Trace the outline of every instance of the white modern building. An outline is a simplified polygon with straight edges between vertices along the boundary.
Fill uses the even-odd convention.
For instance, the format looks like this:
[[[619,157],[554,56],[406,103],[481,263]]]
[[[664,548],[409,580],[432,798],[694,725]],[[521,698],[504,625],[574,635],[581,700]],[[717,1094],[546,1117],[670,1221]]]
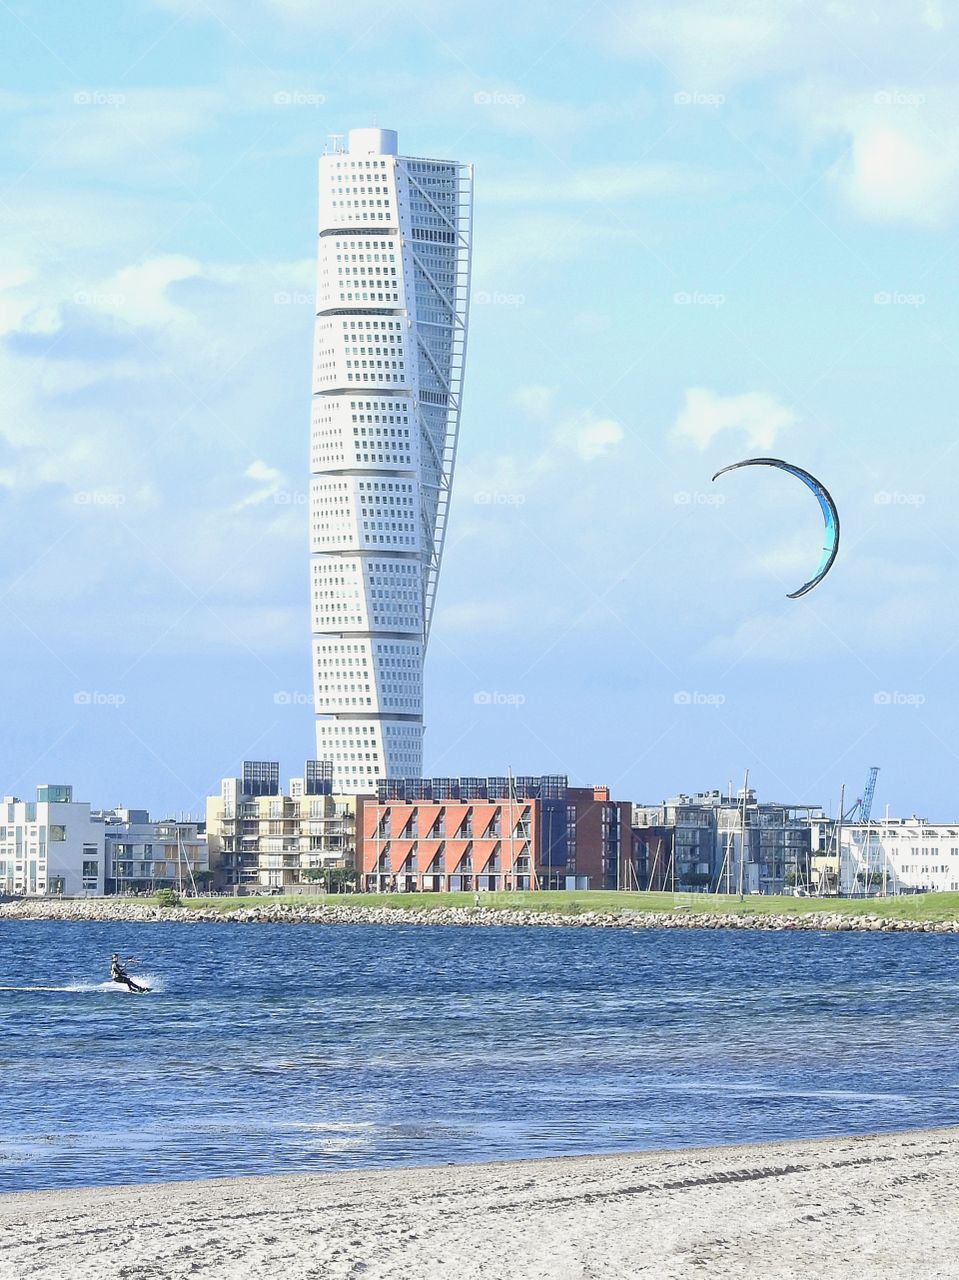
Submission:
[[[57,895],[75,896],[103,894],[105,872],[104,825],[92,816],[89,803],[73,801],[72,786],[45,784],[38,787],[36,801],[24,801],[12,795],[4,797],[0,810],[0,893],[30,896]]]
[[[313,377],[310,499],[312,654],[318,759],[332,761],[334,793],[372,793],[378,777],[416,777],[422,774],[423,666],[442,555],[456,449],[467,332],[471,233],[472,167],[458,162],[400,156],[394,130],[367,128],[350,131],[346,149],[338,143],[320,161],[319,242]]]
[[[887,818],[867,823],[845,822],[838,833],[836,820],[821,819],[812,823],[812,890],[820,892],[835,893],[837,833],[840,852],[840,891],[843,895],[921,892],[959,892],[959,823],[932,824],[919,817],[907,818]]]

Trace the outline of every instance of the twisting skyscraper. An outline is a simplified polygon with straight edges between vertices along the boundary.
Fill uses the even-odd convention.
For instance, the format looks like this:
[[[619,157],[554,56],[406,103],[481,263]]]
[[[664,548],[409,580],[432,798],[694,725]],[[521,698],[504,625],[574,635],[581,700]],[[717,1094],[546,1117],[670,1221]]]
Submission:
[[[473,169],[457,162],[398,156],[395,131],[372,128],[350,131],[347,151],[337,148],[320,160],[319,254],[313,372],[310,511],[313,682],[318,758],[333,761],[335,792],[372,792],[377,777],[418,776],[422,773],[423,665],[441,560],[456,447],[467,330]]]

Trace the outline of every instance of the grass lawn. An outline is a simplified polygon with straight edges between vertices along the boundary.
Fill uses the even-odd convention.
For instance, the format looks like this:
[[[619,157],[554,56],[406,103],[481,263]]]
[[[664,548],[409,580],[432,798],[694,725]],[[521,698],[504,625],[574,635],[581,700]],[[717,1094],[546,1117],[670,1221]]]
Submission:
[[[530,891],[481,894],[483,908],[497,910],[516,909],[560,914],[605,913],[632,911],[673,913],[680,904],[695,913],[804,915],[827,912],[925,922],[959,919],[959,893],[924,894],[872,899],[799,898],[782,896],[748,896],[742,901],[735,895],[653,893],[598,891]],[[325,903],[332,906],[437,909],[473,906],[473,893],[425,893],[276,896],[249,896],[234,898],[184,899],[183,906],[224,912],[257,906],[295,906]]]

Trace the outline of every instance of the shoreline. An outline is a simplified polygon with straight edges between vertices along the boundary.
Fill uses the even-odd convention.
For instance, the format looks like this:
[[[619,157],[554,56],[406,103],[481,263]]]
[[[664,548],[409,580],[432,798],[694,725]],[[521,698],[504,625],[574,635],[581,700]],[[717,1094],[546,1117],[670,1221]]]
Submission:
[[[346,905],[339,902],[301,903],[270,903],[224,910],[201,906],[161,907],[128,899],[102,898],[63,901],[29,900],[0,903],[0,922],[23,920],[119,923],[338,925],[389,925],[457,927],[505,927],[639,929],[737,929],[773,931],[876,932],[959,934],[959,920],[927,921],[892,918],[878,915],[823,911],[782,915],[771,913],[697,913],[689,908],[674,912],[625,909],[616,912],[584,911],[574,913],[516,908],[444,906],[424,907]]]
[[[749,1145],[454,1165],[0,1194],[0,1280],[58,1280],[62,1275],[163,1277],[172,1280],[201,1273],[205,1280],[262,1280],[280,1273],[285,1279],[431,1280],[454,1275],[460,1280],[599,1280],[640,1277],[674,1280],[691,1275],[866,1280],[893,1275],[915,1280],[954,1274],[959,1238],[953,1191],[959,1170],[958,1127],[850,1137],[775,1141]]]

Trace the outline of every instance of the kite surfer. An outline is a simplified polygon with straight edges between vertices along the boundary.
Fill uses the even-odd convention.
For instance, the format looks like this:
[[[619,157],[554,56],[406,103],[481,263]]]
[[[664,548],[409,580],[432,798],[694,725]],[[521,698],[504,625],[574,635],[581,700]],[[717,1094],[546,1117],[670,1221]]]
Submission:
[[[131,992],[138,993],[145,993],[150,989],[136,983],[128,974],[121,965],[120,959],[118,953],[113,953],[111,960],[111,968],[110,975],[113,982],[127,986]]]

